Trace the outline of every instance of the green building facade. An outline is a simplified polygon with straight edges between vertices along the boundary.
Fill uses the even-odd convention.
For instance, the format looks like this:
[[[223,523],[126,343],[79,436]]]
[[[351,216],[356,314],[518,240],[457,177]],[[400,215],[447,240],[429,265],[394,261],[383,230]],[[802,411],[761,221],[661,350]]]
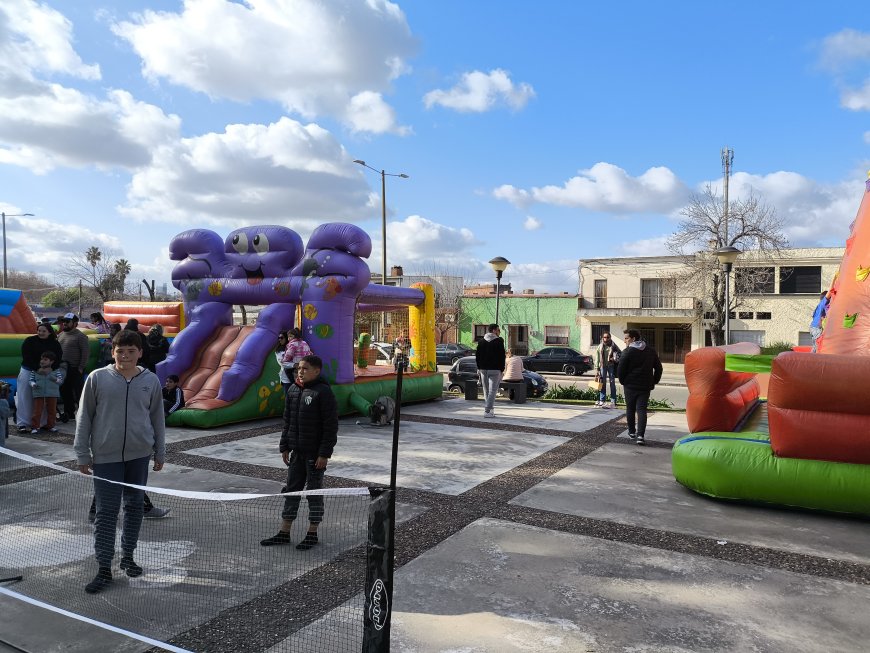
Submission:
[[[546,346],[567,346],[581,351],[579,318],[577,296],[502,295],[499,299],[499,326],[507,347],[518,355],[532,354]],[[495,320],[496,298],[489,296],[476,297],[465,296],[460,299],[460,308],[458,317],[460,342],[472,346],[486,331],[486,327]]]

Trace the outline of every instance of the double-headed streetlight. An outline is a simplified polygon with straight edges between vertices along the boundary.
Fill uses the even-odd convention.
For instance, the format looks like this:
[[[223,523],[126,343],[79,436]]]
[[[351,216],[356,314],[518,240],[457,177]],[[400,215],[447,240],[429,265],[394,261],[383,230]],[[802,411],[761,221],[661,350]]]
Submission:
[[[4,288],[7,287],[8,280],[7,269],[7,255],[6,232],[6,217],[32,217],[35,215],[30,213],[14,214],[8,214],[2,212],[2,233],[3,255],[3,272],[2,283]]]
[[[730,276],[733,265],[741,251],[733,246],[725,246],[714,251],[715,254],[724,272],[725,292],[725,320],[724,324],[725,332],[725,345],[730,344]]]
[[[499,302],[501,281],[503,273],[510,264],[510,261],[502,257],[496,257],[488,262],[496,273],[497,282],[496,287],[496,301],[495,324],[499,325]]]
[[[379,170],[369,165],[363,160],[354,160],[353,162],[363,166],[381,175],[382,185],[382,257],[382,284],[387,285],[387,279],[386,222],[385,176],[391,176],[406,179],[410,177],[403,173],[386,173],[384,169]],[[381,327],[382,331],[385,329],[386,323],[385,313],[383,314]],[[384,335],[382,332],[381,336],[383,339]]]

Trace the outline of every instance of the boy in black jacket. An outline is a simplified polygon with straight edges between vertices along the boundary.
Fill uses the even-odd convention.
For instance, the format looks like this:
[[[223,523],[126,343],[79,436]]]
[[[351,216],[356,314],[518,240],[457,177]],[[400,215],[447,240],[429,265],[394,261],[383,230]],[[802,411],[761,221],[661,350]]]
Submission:
[[[645,444],[644,438],[647,419],[647,407],[651,390],[662,379],[663,367],[657,354],[641,337],[640,332],[634,329],[624,330],[626,348],[621,355],[616,372],[620,382],[625,387],[626,413],[630,438],[635,439],[638,445]],[[637,416],[637,427],[635,430],[635,416]]]
[[[338,421],[337,401],[329,385],[321,376],[322,361],[317,355],[307,355],[297,365],[295,382],[290,385],[287,392],[284,415],[284,425],[279,448],[284,462],[288,467],[287,483],[281,492],[294,492],[321,489],[325,470],[337,441]],[[282,524],[278,533],[259,542],[263,546],[290,544],[290,530],[298,512],[300,496],[287,496],[281,516]],[[308,496],[309,514],[309,525],[306,537],[295,547],[300,550],[311,549],[318,541],[317,531],[324,515],[324,501],[322,496]]]

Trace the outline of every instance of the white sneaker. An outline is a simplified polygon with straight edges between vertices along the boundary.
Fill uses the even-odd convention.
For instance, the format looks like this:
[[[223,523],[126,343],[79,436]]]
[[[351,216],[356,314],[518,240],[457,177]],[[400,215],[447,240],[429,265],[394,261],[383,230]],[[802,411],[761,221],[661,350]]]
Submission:
[[[485,418],[492,418],[496,415],[494,415],[494,411],[490,411],[492,412],[485,412],[484,415]]]
[[[610,406],[610,408],[615,409],[617,406],[615,401],[611,401]]]
[[[37,429],[33,429],[29,432],[32,434],[38,434],[39,430]]]
[[[613,407],[611,404],[603,403],[601,405],[602,408],[609,409]]]
[[[595,404],[596,407],[598,407],[602,406],[602,402],[600,401],[596,401]]]

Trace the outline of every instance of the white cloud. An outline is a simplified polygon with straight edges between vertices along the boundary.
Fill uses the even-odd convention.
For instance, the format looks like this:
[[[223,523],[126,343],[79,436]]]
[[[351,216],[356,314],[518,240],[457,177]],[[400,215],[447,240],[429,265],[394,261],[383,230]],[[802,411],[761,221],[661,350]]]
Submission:
[[[415,43],[403,13],[396,4],[384,0],[336,0],[326,3],[313,0],[185,0],[180,13],[148,10],[112,27],[115,33],[128,41],[142,60],[142,73],[151,81],[165,80],[209,95],[244,102],[256,99],[273,100],[311,120],[323,114],[352,119],[351,127],[360,131],[370,124],[358,118],[359,95],[367,91],[377,95],[389,89],[391,81],[408,70],[405,60],[415,51]],[[402,128],[382,122],[392,114],[380,108],[372,124],[380,132],[396,132]],[[363,95],[362,104],[371,109],[373,101]]]
[[[523,224],[524,229],[530,231],[539,230],[542,226],[541,221],[536,218],[532,216],[527,216],[527,217]]]
[[[192,138],[185,138],[158,148],[150,164],[135,173],[128,188],[126,205],[118,208],[121,213],[142,220],[158,220],[186,224],[206,222],[217,225],[236,225],[275,222],[304,231],[323,221],[357,221],[372,216],[373,199],[362,173],[353,164],[343,148],[329,132],[315,124],[304,125],[285,117],[270,125],[236,124],[227,126],[223,133],[210,133]]]
[[[11,217],[7,217],[7,254],[10,268],[30,270],[43,274],[50,274],[60,267],[73,254],[82,254],[91,246],[95,245],[104,250],[121,251],[121,242],[117,237],[101,232],[97,232],[77,224],[73,224],[35,217]],[[13,210],[4,207],[4,211]]]
[[[519,207],[525,207],[534,202],[563,206],[582,208],[589,210],[615,213],[636,212],[670,212],[683,205],[689,194],[688,187],[667,167],[653,167],[638,177],[632,177],[623,169],[609,163],[599,162],[589,169],[579,171],[578,175],[570,179],[562,186],[534,187],[529,191],[509,185],[500,186],[493,191],[494,197],[508,201]]]
[[[535,294],[556,294],[566,292],[572,294],[577,294],[579,288],[577,259],[565,259],[540,263],[521,263],[513,262],[504,273],[503,283],[510,283],[514,294],[519,294],[526,290],[534,290]],[[490,269],[488,277],[493,276]]]
[[[626,256],[640,257],[643,256],[661,256],[670,254],[666,244],[670,235],[661,236],[633,241],[623,242],[619,245],[619,254]]]
[[[25,81],[33,72],[50,73],[59,73],[87,79],[100,79],[99,65],[85,65],[72,47],[72,24],[59,12],[33,0],[5,0],[0,9],[0,70],[4,79],[8,76],[19,77],[19,81]]]
[[[447,91],[438,89],[425,93],[424,103],[427,108],[437,105],[463,112],[484,112],[501,105],[506,105],[515,110],[522,109],[535,95],[534,89],[527,83],[514,84],[511,80],[508,72],[500,69],[496,69],[487,74],[477,70],[464,73],[459,83]]]
[[[99,99],[75,89],[41,79],[39,75],[63,74],[89,80],[100,78],[99,66],[84,64],[72,48],[72,24],[57,11],[28,0],[11,0],[0,7],[0,162],[18,165],[43,173],[59,166],[133,167],[147,163],[152,147],[177,134],[180,122],[176,116],[168,116],[157,107],[136,101],[128,92],[118,90],[107,92],[105,99]]]
[[[843,244],[848,234],[848,226],[854,218],[864,192],[863,180],[858,179],[835,183],[821,183],[794,172],[780,171],[764,175],[756,175],[740,172],[734,174],[731,178],[729,193],[732,198],[748,197],[751,193],[776,208],[778,216],[783,220],[785,232],[793,246],[834,246]],[[722,183],[717,180],[710,184]]]
[[[413,214],[402,221],[389,222],[387,229],[388,262],[392,265],[401,265],[410,269],[416,261],[431,260],[452,268],[465,266],[470,256],[470,250],[481,243],[470,229],[450,227]],[[374,247],[370,266],[375,270],[380,269],[380,247]],[[374,241],[376,236],[372,234]]]
[[[848,63],[865,59],[870,59],[870,33],[861,32],[853,29],[847,28],[825,38],[822,43],[821,54],[821,62],[824,67],[831,69],[837,69]]]
[[[404,136],[411,133],[411,128],[404,126],[398,126],[394,109],[384,101],[380,93],[376,93],[369,91],[365,91],[356,95],[350,100],[344,121],[354,132],[393,133]]]
[[[117,166],[131,168],[148,164],[153,147],[177,136],[181,120],[175,115],[166,115],[158,107],[137,101],[127,91],[110,91],[105,100],[99,100],[73,89],[54,84],[42,84],[40,92],[20,96],[0,95],[0,161],[29,168],[38,173],[43,173],[59,166],[82,167],[92,165],[104,168]]]
[[[820,60],[821,66],[833,73],[836,82],[840,89],[840,103],[843,108],[854,111],[870,111],[870,77],[867,77],[867,64],[870,60],[870,33],[849,29],[844,29],[825,38],[822,42]],[[854,69],[851,79],[847,74],[849,68]],[[856,73],[863,76],[863,83],[855,77]]]
[[[870,110],[870,78],[862,88],[857,89],[851,88],[844,89],[841,93],[841,106],[852,111],[863,111]]]

